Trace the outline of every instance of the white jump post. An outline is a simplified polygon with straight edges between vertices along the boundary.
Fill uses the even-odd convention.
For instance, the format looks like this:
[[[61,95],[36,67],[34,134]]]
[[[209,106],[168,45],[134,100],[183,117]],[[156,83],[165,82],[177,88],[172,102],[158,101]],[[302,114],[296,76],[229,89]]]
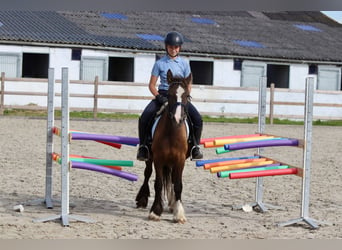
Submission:
[[[62,86],[61,91],[62,97],[61,110],[62,108],[61,131],[61,162],[62,160],[61,169],[61,214],[52,216],[47,218],[33,220],[36,222],[43,222],[60,219],[63,226],[69,226],[69,220],[72,219],[84,222],[94,222],[91,220],[82,216],[70,215],[69,210],[69,174],[70,170],[69,151],[70,138],[69,135],[69,91],[68,68],[62,68]],[[52,139],[53,134],[52,130],[54,118],[54,107],[53,103],[54,91],[54,80],[52,81],[49,76],[49,100],[48,104],[49,108],[48,124],[47,151],[46,184],[46,191],[45,202],[51,204],[48,206],[52,206],[51,191],[52,193],[52,152],[53,148]],[[49,69],[49,73],[53,76],[53,69]]]
[[[53,151],[53,136],[52,129],[54,125],[54,98],[55,94],[54,87],[55,82],[54,69],[49,67],[48,72],[48,88],[47,111],[47,132],[46,155],[46,163],[45,198],[45,203],[47,208],[53,208],[52,191],[52,171],[53,161],[52,157]]]
[[[266,93],[267,87],[267,77],[263,75],[260,79],[259,84],[259,92],[258,113],[258,133],[261,134],[265,133],[266,115],[266,101],[267,97]],[[255,201],[255,202],[250,205],[253,207],[259,207],[259,208],[261,212],[265,212],[269,209],[267,208],[276,209],[282,209],[281,207],[266,203],[263,202],[263,177],[257,177],[256,180]],[[263,152],[263,148],[257,148],[257,154],[259,155]]]
[[[280,226],[285,226],[298,223],[299,222],[304,222],[308,224],[311,228],[317,229],[322,222],[320,222],[309,217],[309,208],[310,184],[310,180],[311,176],[310,172],[311,168],[312,144],[312,132],[313,110],[313,106],[314,86],[315,86],[313,77],[306,77],[305,95],[305,99],[304,122],[304,138],[303,161],[302,189],[301,208],[300,217],[296,219],[291,220],[277,224]]]
[[[54,126],[54,99],[55,93],[54,88],[55,80],[54,69],[49,67],[48,72],[48,88],[47,93],[48,91],[47,98],[47,119],[46,142],[46,163],[45,186],[45,195],[44,199],[39,199],[32,201],[28,201],[23,204],[32,205],[45,204],[46,208],[53,209],[53,203],[60,203],[60,201],[53,200],[52,195],[52,178],[53,180],[52,171],[53,161],[52,157],[53,151],[53,134],[52,129]]]
[[[262,134],[265,132],[266,116],[266,98],[267,82],[267,78],[266,76],[262,76],[259,81],[258,112],[258,132],[256,133]],[[263,177],[256,177],[255,199],[256,200],[248,205],[254,208],[258,207],[261,212],[265,212],[269,209],[267,208],[276,209],[282,209],[281,207],[266,203],[263,202]],[[243,205],[233,205],[233,209],[242,209]],[[257,153],[259,156],[263,152],[263,148],[257,148]]]

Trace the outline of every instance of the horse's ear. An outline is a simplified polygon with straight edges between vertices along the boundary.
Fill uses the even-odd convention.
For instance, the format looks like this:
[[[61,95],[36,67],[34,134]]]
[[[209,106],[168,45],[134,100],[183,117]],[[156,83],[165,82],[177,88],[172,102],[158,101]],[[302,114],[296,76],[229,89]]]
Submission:
[[[167,71],[167,81],[168,83],[172,82],[173,75],[170,69]]]

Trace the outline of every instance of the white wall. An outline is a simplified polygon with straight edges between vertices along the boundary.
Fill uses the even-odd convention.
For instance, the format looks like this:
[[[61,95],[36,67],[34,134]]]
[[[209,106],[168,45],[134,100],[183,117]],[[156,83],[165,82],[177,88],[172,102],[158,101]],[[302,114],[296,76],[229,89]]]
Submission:
[[[79,80],[80,76],[80,61],[71,60],[71,56],[72,50],[67,48],[50,48],[50,55],[49,60],[50,58],[50,63],[49,67],[54,68],[55,70],[55,77],[59,80],[61,76],[61,70],[64,66],[65,67],[69,68],[69,79],[72,80]]]
[[[4,53],[8,52],[6,53],[22,53],[22,48],[21,46],[7,45],[0,45],[0,52]]]
[[[141,53],[135,55],[134,68],[135,73],[134,74],[134,81],[140,83],[148,83],[151,75],[152,68],[155,62],[155,54],[141,54]]]
[[[233,69],[234,65],[234,63],[232,59],[216,59],[214,62],[213,82],[214,86],[238,87],[240,87],[240,83],[241,71]]]

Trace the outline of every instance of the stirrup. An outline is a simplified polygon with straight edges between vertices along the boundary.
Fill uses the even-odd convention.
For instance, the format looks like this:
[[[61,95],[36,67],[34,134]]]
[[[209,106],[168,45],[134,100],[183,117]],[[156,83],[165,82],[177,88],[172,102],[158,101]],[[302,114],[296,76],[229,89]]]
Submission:
[[[198,145],[194,145],[196,146],[193,146],[190,153],[191,157],[191,160],[196,159],[194,160],[202,159],[203,157],[203,155],[201,151],[200,152],[200,147]],[[197,154],[194,158],[193,156],[194,150],[198,149],[196,150],[198,150]]]
[[[140,145],[138,149],[137,158],[137,160],[143,161],[147,161],[150,157],[149,148],[145,145]],[[145,150],[145,152],[142,151]]]

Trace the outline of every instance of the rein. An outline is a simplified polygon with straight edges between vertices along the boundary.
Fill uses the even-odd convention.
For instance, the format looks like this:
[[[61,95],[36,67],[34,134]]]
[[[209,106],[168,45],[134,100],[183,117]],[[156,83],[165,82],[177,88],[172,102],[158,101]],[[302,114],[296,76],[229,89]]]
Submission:
[[[156,114],[156,116],[157,116],[161,115],[168,105],[168,102],[165,102],[161,107]],[[185,104],[177,102],[177,103],[174,104],[175,109],[178,105],[180,105],[180,106],[185,108],[186,106]],[[182,120],[185,120],[186,116],[187,116],[185,111],[183,117],[182,115]],[[172,111],[169,111],[170,118],[171,117],[174,115]]]
[[[156,116],[159,116],[161,113],[162,115],[162,113],[168,105],[168,102],[165,102],[161,107],[157,113],[156,112]]]

